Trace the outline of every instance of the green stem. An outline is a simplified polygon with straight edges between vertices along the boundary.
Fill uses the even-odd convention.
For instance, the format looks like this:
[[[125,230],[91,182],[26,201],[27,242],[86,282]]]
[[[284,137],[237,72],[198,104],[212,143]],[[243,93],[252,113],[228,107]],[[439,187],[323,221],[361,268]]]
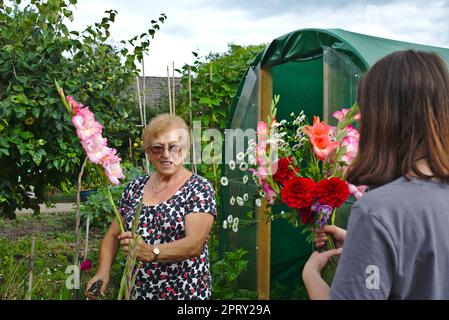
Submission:
[[[122,218],[119,213],[116,207],[113,199],[112,196],[109,185],[107,185],[107,191],[108,199],[112,207],[117,220],[120,228],[121,233],[124,233],[125,231],[124,226],[122,220]]]

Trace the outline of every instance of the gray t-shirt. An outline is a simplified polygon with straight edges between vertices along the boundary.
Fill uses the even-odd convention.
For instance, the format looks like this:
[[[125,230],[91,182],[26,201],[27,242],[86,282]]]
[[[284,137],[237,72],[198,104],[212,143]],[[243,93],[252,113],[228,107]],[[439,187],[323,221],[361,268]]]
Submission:
[[[449,299],[449,185],[440,182],[415,179],[408,181],[402,177],[394,181],[369,192],[353,205],[348,225],[347,235],[334,280],[331,287],[331,299]]]

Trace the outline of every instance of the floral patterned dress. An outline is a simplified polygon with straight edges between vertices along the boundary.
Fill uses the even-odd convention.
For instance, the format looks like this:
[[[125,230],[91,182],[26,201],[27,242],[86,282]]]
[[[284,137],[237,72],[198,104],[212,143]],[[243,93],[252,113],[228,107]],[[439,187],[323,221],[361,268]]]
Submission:
[[[201,300],[209,299],[211,295],[211,279],[209,263],[208,247],[207,240],[200,255],[186,260],[168,263],[162,262],[138,262],[137,276],[133,292],[133,299]],[[152,245],[168,243],[185,238],[185,218],[189,213],[202,212],[208,213],[216,217],[216,209],[215,194],[211,184],[208,180],[196,174],[193,175],[182,185],[174,195],[165,201],[153,206],[142,205],[142,210],[137,231],[144,241]],[[145,185],[151,175],[146,175],[135,179],[128,184],[123,192],[119,202],[119,210],[124,218],[126,230],[131,230],[134,211],[141,200]]]

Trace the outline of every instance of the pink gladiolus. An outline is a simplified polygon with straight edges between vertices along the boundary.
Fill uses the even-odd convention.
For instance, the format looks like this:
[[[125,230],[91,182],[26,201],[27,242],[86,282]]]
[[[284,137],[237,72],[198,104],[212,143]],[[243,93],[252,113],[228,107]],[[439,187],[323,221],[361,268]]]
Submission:
[[[350,193],[354,195],[354,197],[358,200],[366,193],[366,189],[369,188],[365,185],[356,186],[352,184],[348,184]]]
[[[315,153],[319,160],[325,160],[339,145],[338,141],[331,139],[331,134],[332,126],[327,125],[325,121],[320,122],[320,117],[314,116],[313,126],[304,126],[304,132],[309,136],[311,144],[312,144],[314,153]]]
[[[344,108],[343,109],[336,111],[331,115],[340,122],[342,122],[345,118],[346,114],[350,111],[350,109]],[[354,116],[354,120],[356,120],[357,121],[361,119],[361,113],[359,112],[358,114]]]
[[[358,151],[359,139],[360,136],[358,131],[353,127],[349,125],[346,129],[348,134],[344,137],[341,145],[345,147],[346,147],[346,151],[341,160],[346,162],[348,166],[354,160],[356,156]]]
[[[67,96],[66,99],[68,102],[70,106],[71,110],[72,113],[75,114],[82,108],[85,107],[80,103],[79,103],[72,98],[71,96]],[[61,89],[62,91],[62,88]]]
[[[340,122],[342,122],[344,119],[347,113],[350,109],[343,108],[343,109],[336,111],[331,115]]]
[[[121,182],[118,180],[124,178],[124,177],[120,163],[121,159],[116,156],[116,149],[110,148],[107,145],[107,139],[103,138],[101,134],[103,127],[100,123],[96,121],[94,114],[86,107],[76,101],[71,97],[67,95],[66,99],[70,106],[71,111],[74,115],[72,118],[72,123],[76,128],[77,134],[84,149],[90,161],[95,164],[100,164],[102,165],[109,180],[113,185],[117,185]]]
[[[95,120],[94,114],[90,111],[88,107],[84,107],[78,111],[72,119],[72,124],[76,127],[78,136],[82,141],[94,135],[101,134],[103,126]]]
[[[114,185],[117,185],[121,182],[117,179],[121,179],[125,177],[124,176],[120,165],[120,161],[121,159],[115,155],[115,149],[111,149],[114,151],[114,154],[110,154],[103,158],[103,162],[102,163],[105,170],[105,174],[106,174],[110,182]]]
[[[266,181],[262,181],[262,185],[261,183],[262,189],[265,193],[265,197],[270,204],[271,205],[273,205],[276,197],[276,193]]]
[[[107,139],[103,138],[99,133],[88,138],[80,141],[90,161],[95,164],[100,164],[102,160],[108,153],[110,148],[107,147]]]

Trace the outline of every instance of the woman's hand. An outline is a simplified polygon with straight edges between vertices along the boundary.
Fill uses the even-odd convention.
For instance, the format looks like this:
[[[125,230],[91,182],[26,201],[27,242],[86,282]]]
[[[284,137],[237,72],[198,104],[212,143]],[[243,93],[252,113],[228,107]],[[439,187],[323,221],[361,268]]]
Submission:
[[[321,253],[317,251],[313,252],[306,263],[303,270],[303,277],[304,279],[304,274],[315,273],[316,273],[320,274],[322,270],[330,259],[334,256],[338,256],[342,253],[342,248],[337,248],[339,249],[334,249],[322,252]]]
[[[108,286],[109,280],[110,278],[109,273],[104,272],[98,272],[95,276],[91,278],[87,285],[86,289],[85,294],[88,300],[98,300],[100,296],[104,296],[104,292],[105,292]],[[101,281],[101,286],[99,291],[96,295],[95,292],[96,290],[92,287],[97,281]]]
[[[315,235],[314,239],[316,248],[320,248],[324,247],[328,235],[332,235],[336,248],[342,248],[346,237],[346,230],[338,227],[334,225],[324,225],[322,229],[315,229],[314,231]]]
[[[302,276],[303,282],[307,290],[310,299],[312,300],[321,299],[330,299],[330,288],[326,283],[321,277],[321,272],[329,260],[334,256],[338,256],[342,253],[342,248],[321,252],[315,251],[309,258],[303,269]]]
[[[139,236],[137,243],[134,249],[134,253],[136,254],[137,259],[144,261],[151,262],[153,257],[152,246],[148,244]],[[130,251],[133,247],[134,237],[132,233],[128,231],[123,233],[119,235],[120,244],[126,255],[128,256],[130,255]]]

